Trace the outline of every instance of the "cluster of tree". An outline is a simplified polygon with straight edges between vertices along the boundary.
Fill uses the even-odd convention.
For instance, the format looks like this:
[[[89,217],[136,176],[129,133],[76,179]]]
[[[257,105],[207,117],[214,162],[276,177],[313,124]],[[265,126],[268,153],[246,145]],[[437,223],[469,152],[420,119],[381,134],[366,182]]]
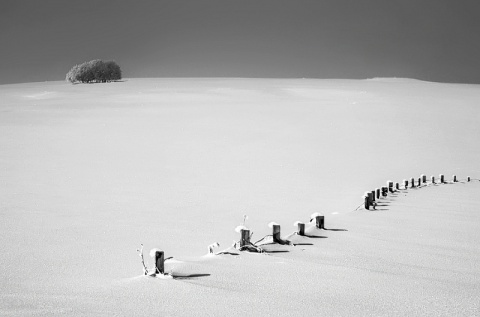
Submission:
[[[97,59],[74,66],[66,75],[66,80],[72,83],[83,82],[81,83],[104,82],[109,82],[122,79],[120,66],[116,62],[112,61],[106,61],[106,62]]]

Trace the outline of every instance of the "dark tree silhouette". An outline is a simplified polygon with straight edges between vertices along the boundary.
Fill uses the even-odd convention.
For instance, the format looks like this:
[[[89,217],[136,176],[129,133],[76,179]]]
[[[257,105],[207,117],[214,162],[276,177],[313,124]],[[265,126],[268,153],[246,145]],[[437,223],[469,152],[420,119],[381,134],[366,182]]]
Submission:
[[[97,59],[77,65],[73,66],[71,70],[66,74],[66,80],[72,83],[83,82],[81,83],[104,82],[109,82],[119,80],[122,78],[121,70],[119,65],[114,61],[109,61],[105,62],[101,60]]]

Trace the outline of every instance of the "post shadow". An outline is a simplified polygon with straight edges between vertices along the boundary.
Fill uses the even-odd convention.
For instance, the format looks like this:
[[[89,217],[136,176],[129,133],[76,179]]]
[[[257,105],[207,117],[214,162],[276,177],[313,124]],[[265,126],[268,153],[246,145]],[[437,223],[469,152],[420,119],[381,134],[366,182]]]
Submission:
[[[334,229],[324,228],[324,230],[333,231],[349,231],[346,229]],[[378,208],[377,210],[379,210]]]
[[[187,279],[195,279],[201,277],[206,277],[211,276],[211,274],[205,273],[195,273],[197,274],[182,275],[178,275],[172,274],[173,279],[180,279],[178,280]]]

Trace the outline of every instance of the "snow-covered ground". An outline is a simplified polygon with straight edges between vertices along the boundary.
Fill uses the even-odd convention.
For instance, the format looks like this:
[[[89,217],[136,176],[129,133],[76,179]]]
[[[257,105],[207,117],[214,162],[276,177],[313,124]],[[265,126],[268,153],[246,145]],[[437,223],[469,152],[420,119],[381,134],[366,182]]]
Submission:
[[[480,86],[379,78],[370,80],[249,79],[132,79],[110,84],[73,85],[59,82],[0,85],[0,235],[2,243],[0,281],[0,315],[228,315],[420,315],[480,315],[480,218],[479,209],[480,115]],[[281,224],[283,237],[295,231],[294,221],[307,221],[314,211],[325,215],[327,229],[347,229],[312,232],[325,238],[298,238],[300,245],[278,247],[277,253],[205,256],[209,244],[220,242],[219,251],[228,249],[240,235],[233,229],[243,223],[244,214],[255,241],[270,233],[269,222]],[[397,181],[443,173],[449,181],[455,173],[462,182],[403,191],[384,200],[375,211],[355,210],[362,202],[362,193],[384,185],[387,179]],[[153,247],[166,251],[166,270],[179,278],[170,280],[142,277],[141,260],[135,251],[143,242],[149,267],[153,264],[147,253]],[[463,181],[468,175],[474,179],[469,184]]]

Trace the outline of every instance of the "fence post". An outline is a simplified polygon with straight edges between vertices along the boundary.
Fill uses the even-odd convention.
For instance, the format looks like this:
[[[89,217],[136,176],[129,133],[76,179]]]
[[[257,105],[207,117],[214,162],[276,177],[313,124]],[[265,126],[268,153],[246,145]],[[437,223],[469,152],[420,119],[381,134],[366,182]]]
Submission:
[[[426,183],[427,179],[426,175],[424,174],[421,175],[422,181],[422,183]]]
[[[241,236],[240,243],[240,247],[242,247],[250,244],[250,230],[246,229],[242,229],[241,231],[240,229]]]
[[[297,222],[298,230],[298,235],[303,236],[305,235],[305,223],[299,222]]]
[[[404,179],[403,181],[405,189],[405,191],[408,187],[408,180]]]
[[[471,180],[470,176],[467,177],[467,182],[470,182]]]
[[[453,175],[453,182],[457,182],[457,176],[455,175]]]
[[[382,187],[382,196],[385,197],[387,196],[388,188],[386,187]]]
[[[411,188],[414,188],[415,186],[415,181],[413,177],[411,179]]]
[[[369,210],[370,202],[369,196],[367,195],[365,195],[364,198],[364,208],[368,210]]]
[[[389,181],[387,182],[388,186],[388,191],[392,193],[394,192],[393,189],[394,184],[393,181]]]
[[[432,174],[431,179],[432,184],[435,184],[435,178]]]
[[[397,183],[396,181],[395,186],[396,190],[398,191],[400,188],[398,181]]]
[[[376,198],[379,199],[380,197],[380,189],[378,188],[376,188]]]
[[[420,178],[418,178],[418,187],[422,186],[421,185],[422,179]]]
[[[156,250],[154,255],[155,267],[155,273],[158,274],[164,274],[164,251],[162,251]]]
[[[279,224],[273,224],[272,227],[272,231],[273,241],[276,243],[281,243],[280,230],[281,228]]]
[[[324,216],[316,216],[316,227],[320,229],[325,229],[324,224]]]
[[[445,183],[444,175],[442,174],[439,175],[440,179],[440,183]]]

